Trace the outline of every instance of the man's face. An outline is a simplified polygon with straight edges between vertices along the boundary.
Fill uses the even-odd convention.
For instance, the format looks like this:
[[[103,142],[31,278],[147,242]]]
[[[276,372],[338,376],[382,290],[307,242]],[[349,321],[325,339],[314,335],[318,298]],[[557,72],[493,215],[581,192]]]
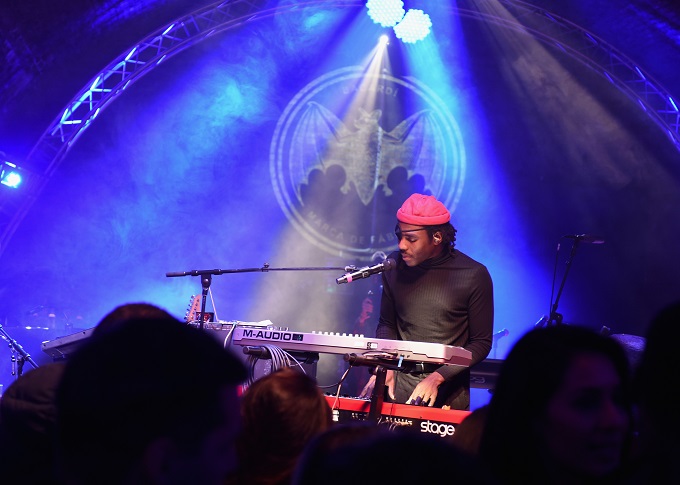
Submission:
[[[442,249],[441,238],[437,239],[430,238],[425,227],[399,222],[395,229],[395,233],[399,241],[398,247],[401,253],[402,258],[407,266],[412,267],[416,266],[440,253]]]

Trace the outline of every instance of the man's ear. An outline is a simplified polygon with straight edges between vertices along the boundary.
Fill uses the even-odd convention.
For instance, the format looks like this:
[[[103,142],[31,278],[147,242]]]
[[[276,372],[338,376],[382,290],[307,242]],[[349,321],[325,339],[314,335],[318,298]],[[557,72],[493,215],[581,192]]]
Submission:
[[[439,232],[435,232],[433,236],[434,244],[440,244],[442,241],[442,234]]]

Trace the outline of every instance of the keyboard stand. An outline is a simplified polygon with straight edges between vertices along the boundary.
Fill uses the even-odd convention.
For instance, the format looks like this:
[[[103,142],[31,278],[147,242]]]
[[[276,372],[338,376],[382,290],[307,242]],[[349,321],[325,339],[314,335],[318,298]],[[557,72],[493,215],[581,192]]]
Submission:
[[[371,396],[369,413],[367,419],[377,422],[381,414],[384,399],[386,376],[387,370],[411,373],[415,371],[420,362],[408,361],[399,358],[377,357],[370,357],[362,356],[352,353],[344,355],[344,360],[351,365],[358,365],[375,367],[375,371],[376,381]]]
[[[376,422],[380,419],[384,399],[386,376],[387,368],[379,364],[375,369],[375,374],[376,378],[375,385],[372,391],[368,416],[368,420]]]

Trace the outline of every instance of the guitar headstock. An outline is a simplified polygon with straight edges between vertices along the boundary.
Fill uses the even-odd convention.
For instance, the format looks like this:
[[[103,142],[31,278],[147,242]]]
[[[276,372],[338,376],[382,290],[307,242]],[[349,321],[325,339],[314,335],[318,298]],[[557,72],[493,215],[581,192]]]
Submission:
[[[190,322],[199,321],[200,317],[201,305],[202,299],[202,295],[192,295],[191,300],[185,316],[185,321]]]

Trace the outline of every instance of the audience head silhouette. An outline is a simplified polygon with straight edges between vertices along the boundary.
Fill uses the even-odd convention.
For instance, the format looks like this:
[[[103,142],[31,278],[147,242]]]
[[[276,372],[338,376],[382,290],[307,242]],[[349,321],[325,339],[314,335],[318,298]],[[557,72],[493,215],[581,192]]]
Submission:
[[[232,483],[247,484],[289,484],[296,463],[304,448],[311,439],[328,429],[332,423],[331,410],[315,380],[301,371],[285,367],[255,381],[243,394],[241,407],[243,423],[242,431],[238,438],[237,450],[239,463],[237,472]]]
[[[602,483],[620,473],[632,432],[629,392],[630,380],[628,360],[622,347],[614,340],[582,327],[559,325],[528,331],[513,347],[502,365],[494,392],[490,401],[480,448],[480,457],[503,483]]]
[[[155,319],[174,318],[169,312],[153,304],[141,302],[135,303],[128,303],[120,305],[115,308],[103,317],[95,327],[93,331],[93,335],[98,335],[104,332],[107,332],[132,319]]]
[[[92,337],[69,358],[57,394],[58,437],[62,475],[68,484],[179,484],[188,483],[220,485],[235,465],[234,443],[239,426],[237,387],[247,376],[243,363],[222,347],[213,337],[174,318],[162,316],[158,318],[133,318],[117,322],[115,327]]]
[[[55,471],[53,462],[56,419],[55,394],[64,369],[64,364],[59,362],[42,365],[20,376],[9,386],[0,400],[0,475],[5,483],[49,484],[55,482]]]
[[[680,340],[680,301],[666,307],[654,317],[647,330],[645,347],[635,374],[635,393],[640,419],[639,450],[642,461],[642,466],[638,473],[645,483],[680,483],[680,471],[676,465],[677,457],[680,452],[678,437],[680,433],[680,400],[673,379],[678,373],[677,347]]]
[[[456,482],[474,485],[487,485],[495,483],[475,459],[455,448],[451,442],[438,436],[430,435],[407,429],[378,426],[378,432],[360,430],[354,435],[336,437],[331,431],[331,435],[311,444],[298,468],[293,485],[343,485],[350,483],[409,485],[426,481],[438,483],[449,483],[454,476]]]
[[[485,424],[488,411],[488,404],[479,407],[475,409],[467,416],[463,420],[456,428],[455,432],[451,438],[452,443],[460,450],[474,456],[478,455],[482,435]]]
[[[327,462],[336,451],[361,444],[367,439],[386,431],[384,427],[378,425],[373,421],[362,421],[358,420],[344,423],[337,423],[310,441],[299,460],[294,473],[293,485],[316,485],[324,482],[328,479],[329,473]]]

